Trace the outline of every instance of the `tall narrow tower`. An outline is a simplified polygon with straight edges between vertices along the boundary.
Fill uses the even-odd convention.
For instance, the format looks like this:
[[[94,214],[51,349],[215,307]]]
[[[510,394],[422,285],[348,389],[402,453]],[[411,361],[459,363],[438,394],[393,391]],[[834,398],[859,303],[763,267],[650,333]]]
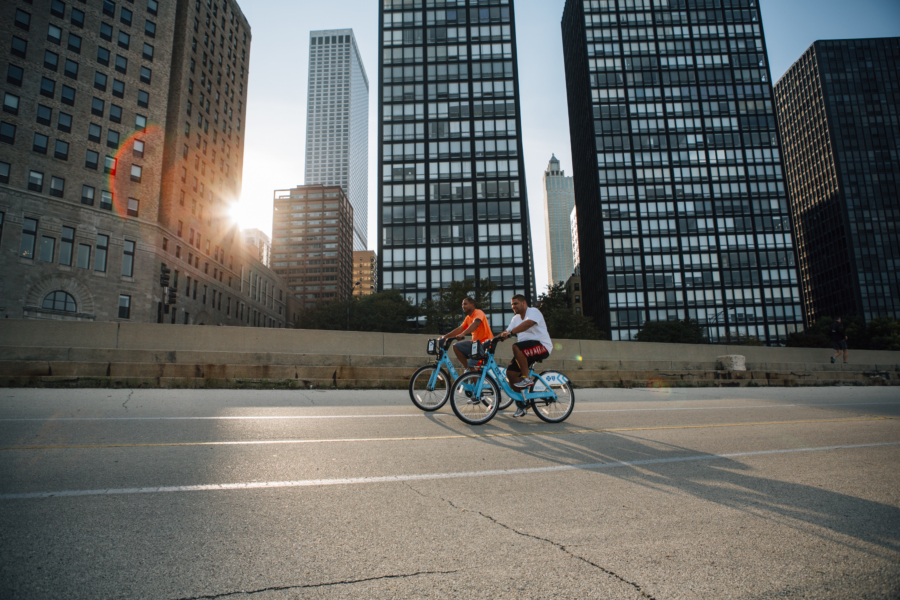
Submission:
[[[546,245],[547,250],[548,280],[550,284],[564,282],[574,273],[573,256],[573,249],[570,218],[575,204],[573,177],[566,177],[560,166],[559,160],[553,155],[543,177]]]
[[[352,29],[310,32],[310,47],[305,176],[305,185],[341,186],[348,196],[354,212],[354,250],[367,250],[368,206],[368,139],[369,83]]]
[[[381,84],[379,88],[380,139],[379,168],[383,180],[379,193],[379,289],[396,289],[418,304],[454,281],[489,278],[498,287],[487,310],[493,327],[505,326],[511,316],[509,305],[513,294],[535,295],[522,143],[513,0],[489,6],[474,0],[455,0],[452,8],[427,9],[425,0],[386,0],[380,3]]]

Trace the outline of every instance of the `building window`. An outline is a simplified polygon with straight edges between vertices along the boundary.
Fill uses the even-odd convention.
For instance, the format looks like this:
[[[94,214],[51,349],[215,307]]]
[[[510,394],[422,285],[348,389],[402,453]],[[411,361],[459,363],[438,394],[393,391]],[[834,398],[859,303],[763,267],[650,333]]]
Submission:
[[[55,243],[56,241],[54,237],[42,236],[39,261],[51,263],[54,261]]]
[[[96,151],[88,150],[86,152],[85,167],[93,170],[97,170],[99,159],[99,155]]]
[[[130,43],[130,36],[124,32],[120,31],[118,37],[118,45],[124,49],[129,49]]]
[[[130,27],[132,23],[132,12],[129,10],[123,7],[120,12],[120,22]]]
[[[29,190],[38,192],[42,192],[43,177],[43,173],[35,171],[30,171],[29,176],[28,182],[28,186]]]
[[[63,226],[62,229],[61,244],[59,258],[59,264],[66,266],[71,266],[72,262],[72,256],[74,244],[75,229],[67,226]]]
[[[129,198],[128,201],[127,213],[129,217],[130,216],[137,217],[139,214],[139,200],[134,198]]]
[[[11,124],[3,122],[4,123],[0,123],[0,141],[11,144],[13,144],[15,140],[16,127]]]
[[[144,154],[144,142],[141,140],[135,140],[133,145],[133,149],[132,151],[134,156],[138,158],[142,158]]]
[[[119,144],[119,133],[113,130],[109,129],[107,133],[107,146],[114,149],[118,148]]]
[[[0,162],[0,183],[8,184],[10,175],[10,163]]]
[[[85,205],[93,206],[95,197],[95,188],[87,185],[83,185],[81,200],[81,203]]]
[[[8,65],[7,78],[7,82],[17,86],[21,86],[23,78],[24,72],[22,68],[12,64]]]
[[[112,86],[112,92],[113,96],[120,98],[124,98],[125,92],[125,82],[115,79]]]
[[[51,179],[50,191],[50,195],[57,197],[63,197],[64,193],[65,180],[58,177],[52,176]]]
[[[133,276],[135,248],[135,242],[126,239],[124,242],[124,247],[122,269],[122,276],[129,277]]]
[[[99,208],[106,210],[111,210],[113,205],[113,196],[112,192],[105,190],[101,190],[101,199]]]
[[[126,57],[117,54],[115,61],[115,70],[123,74],[127,74],[127,64],[128,62]]]
[[[101,99],[95,97],[92,99],[91,112],[92,114],[103,117],[104,113],[105,107],[105,102]]]
[[[140,107],[147,108],[149,107],[149,94],[142,90],[138,92],[138,100],[137,102]]]
[[[106,23],[101,23],[100,30],[100,37],[107,41],[112,41],[112,35],[113,31],[111,26]]]
[[[110,121],[117,123],[121,123],[122,113],[122,109],[119,105],[111,104],[110,108],[109,117]]]
[[[42,308],[48,310],[54,310],[64,312],[70,312],[75,313],[77,309],[75,300],[71,295],[64,291],[58,291],[52,292],[45,297],[42,303]]]
[[[32,259],[34,258],[34,253],[38,222],[37,220],[25,217],[23,221],[23,229],[20,247],[19,256],[23,258]]]
[[[140,79],[142,83],[151,84],[151,77],[152,73],[150,69],[146,67],[142,66],[140,72]]]
[[[55,82],[45,77],[42,77],[40,94],[46,97],[54,98],[55,94]]]
[[[60,112],[58,116],[57,130],[69,133],[71,132],[72,124],[72,116],[66,113]]]
[[[147,7],[147,11],[151,14],[156,15],[158,11],[158,4],[157,0],[148,0]]]
[[[76,264],[78,268],[85,269],[89,269],[90,265],[91,246],[87,244],[79,244],[78,247],[77,263]]]
[[[78,63],[67,58],[65,65],[65,70],[64,74],[68,77],[73,79],[77,79],[78,71]]]
[[[144,42],[143,47],[142,57],[146,60],[152,61],[154,54],[154,46]]]
[[[97,62],[105,66],[109,66],[110,55],[110,51],[105,48],[98,46],[97,57]]]
[[[155,38],[156,24],[150,20],[146,20],[145,25],[145,33],[148,37]]]
[[[114,18],[115,16],[115,11],[116,7],[115,3],[110,0],[103,0],[103,11],[104,15]]]
[[[40,124],[49,126],[51,123],[52,115],[52,111],[50,108],[43,105],[38,105],[36,116],[36,121]]]
[[[141,182],[142,171],[142,167],[138,165],[131,165],[131,180],[135,182]]]
[[[61,98],[62,103],[72,106],[74,106],[76,93],[75,89],[65,85],[62,85]]]
[[[107,87],[107,81],[108,79],[106,75],[96,70],[94,81],[94,88],[102,91],[106,91]]]
[[[130,319],[130,308],[131,296],[125,295],[119,295],[119,301],[118,318],[123,319]]]
[[[67,49],[77,54],[80,54],[82,43],[82,38],[74,33],[69,33]]]
[[[19,97],[7,92],[4,97],[3,111],[14,115],[18,114],[19,101]]]
[[[135,128],[142,130],[146,129],[147,125],[147,117],[143,115],[136,114],[135,119]]]
[[[56,72],[58,67],[59,55],[48,50],[46,50],[44,60],[44,68]]]
[[[27,41],[17,37],[13,36],[11,47],[11,53],[16,56],[23,58],[26,58],[27,52]]]
[[[33,139],[33,151],[42,154],[46,154],[49,140],[50,139],[46,136],[35,132]]]
[[[83,11],[73,8],[72,10],[70,19],[72,24],[78,27],[83,28],[84,24],[84,18],[85,14]]]
[[[47,41],[57,44],[61,44],[61,40],[62,30],[58,27],[51,24],[48,26]]]
[[[64,18],[65,14],[65,4],[59,0],[52,0],[51,5],[51,14],[59,18]]]
[[[54,156],[58,159],[63,160],[67,160],[68,157],[69,145],[68,143],[61,140],[56,140],[55,145]]]
[[[101,234],[98,234],[97,238],[95,258],[94,266],[94,270],[100,272],[105,272],[107,267],[107,259],[109,236]]]

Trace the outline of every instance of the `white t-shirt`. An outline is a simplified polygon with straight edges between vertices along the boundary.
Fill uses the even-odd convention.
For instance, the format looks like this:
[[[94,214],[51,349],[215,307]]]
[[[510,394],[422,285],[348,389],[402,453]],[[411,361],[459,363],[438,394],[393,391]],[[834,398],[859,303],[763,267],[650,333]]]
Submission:
[[[528,320],[532,321],[536,324],[525,331],[519,333],[517,336],[519,342],[532,341],[538,341],[545,347],[548,353],[552,353],[553,345],[542,313],[536,308],[528,307],[526,311],[524,319],[516,313],[506,331],[510,331],[519,326],[523,321]]]

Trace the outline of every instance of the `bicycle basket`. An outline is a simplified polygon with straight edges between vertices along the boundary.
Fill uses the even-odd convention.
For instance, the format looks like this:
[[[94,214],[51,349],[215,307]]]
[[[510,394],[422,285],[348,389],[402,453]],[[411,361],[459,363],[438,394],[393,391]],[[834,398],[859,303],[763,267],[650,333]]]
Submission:
[[[436,339],[430,339],[427,343],[427,355],[435,355],[439,354],[440,344],[440,340]]]

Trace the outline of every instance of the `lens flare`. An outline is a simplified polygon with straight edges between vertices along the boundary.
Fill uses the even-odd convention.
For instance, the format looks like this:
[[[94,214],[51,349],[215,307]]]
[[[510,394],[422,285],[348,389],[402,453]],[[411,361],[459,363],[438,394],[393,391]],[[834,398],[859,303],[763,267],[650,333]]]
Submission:
[[[132,179],[130,166],[127,171],[120,170],[125,157],[130,157],[126,162],[142,166],[141,179],[148,178],[152,175],[146,171],[149,167],[149,158],[161,155],[165,137],[165,132],[161,127],[155,124],[149,124],[144,128],[135,130],[122,142],[113,157],[115,161],[115,170],[107,173],[107,189],[113,194],[113,211],[121,218],[127,218],[128,202]],[[143,142],[143,149],[136,153],[135,148],[135,141]],[[134,196],[141,200],[139,192],[134,190]]]
[[[583,361],[583,357],[580,355],[576,355],[576,360],[580,362]]]
[[[664,398],[669,396],[672,391],[670,385],[665,381],[659,378],[653,378],[648,382],[648,386],[653,394],[658,397]]]

